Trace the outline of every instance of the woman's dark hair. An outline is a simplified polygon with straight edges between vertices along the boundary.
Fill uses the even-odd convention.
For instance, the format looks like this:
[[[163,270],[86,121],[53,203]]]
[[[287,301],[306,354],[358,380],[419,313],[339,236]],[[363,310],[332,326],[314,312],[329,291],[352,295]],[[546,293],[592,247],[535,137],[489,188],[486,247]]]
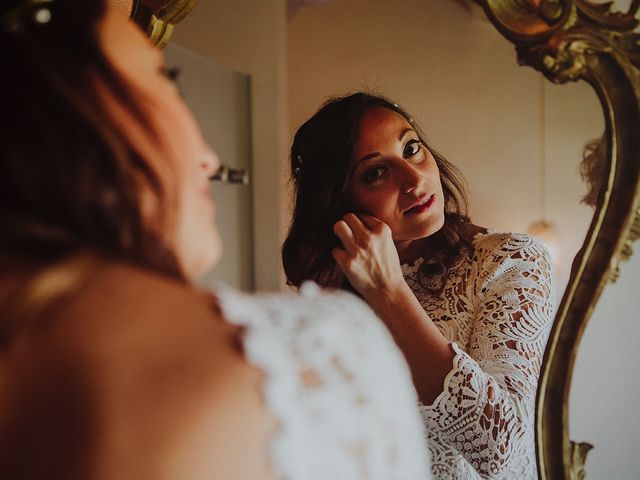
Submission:
[[[583,149],[583,157],[579,167],[579,171],[582,179],[587,185],[587,192],[581,200],[581,203],[595,208],[598,203],[598,198],[603,188],[606,181],[606,171],[608,159],[608,141],[605,133],[601,137],[592,140],[585,145]]]
[[[469,221],[467,214],[467,199],[459,171],[432,148],[428,144],[424,135],[410,115],[394,102],[382,96],[359,92],[348,96],[329,99],[317,112],[297,130],[293,143],[290,156],[292,177],[294,189],[294,208],[292,221],[282,249],[283,266],[287,277],[287,283],[298,286],[305,280],[313,280],[320,284],[351,289],[332,257],[331,251],[337,244],[337,238],[333,232],[333,224],[347,213],[346,192],[356,148],[356,143],[361,121],[367,111],[377,108],[384,108],[400,114],[413,126],[420,140],[433,155],[439,169],[445,200],[445,222],[443,228],[430,237],[430,247],[435,253],[439,271],[446,273],[446,267],[458,255],[462,248],[470,244],[466,232]]]
[[[62,260],[81,250],[92,250],[131,262],[183,280],[184,276],[172,251],[167,247],[157,226],[168,220],[166,204],[167,187],[142,154],[136,150],[121,127],[114,120],[105,104],[105,91],[117,101],[146,131],[153,140],[157,137],[146,118],[143,101],[111,65],[102,50],[99,38],[99,25],[107,9],[102,0],[57,0],[45,3],[15,0],[3,0],[0,10],[0,49],[3,66],[0,92],[3,109],[0,119],[0,258],[47,262]],[[143,195],[152,196],[158,208],[151,220],[143,209]],[[50,14],[51,19],[36,16],[42,7]]]

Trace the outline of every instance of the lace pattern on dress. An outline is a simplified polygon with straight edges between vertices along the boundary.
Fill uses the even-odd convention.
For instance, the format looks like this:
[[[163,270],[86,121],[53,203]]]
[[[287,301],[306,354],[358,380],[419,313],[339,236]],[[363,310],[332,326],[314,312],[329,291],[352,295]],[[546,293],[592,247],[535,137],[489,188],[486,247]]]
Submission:
[[[246,358],[264,372],[263,393],[266,406],[280,425],[270,442],[271,457],[275,469],[286,479],[314,480],[339,479],[404,479],[409,480],[430,478],[423,427],[416,404],[416,396],[406,363],[386,330],[368,307],[356,297],[343,292],[322,292],[313,284],[305,284],[299,296],[277,295],[247,296],[226,287],[217,289],[223,311],[229,322],[245,327],[243,342]]]
[[[427,432],[433,472],[438,479],[488,478],[493,479],[537,479],[534,437],[535,396],[542,357],[553,316],[555,303],[554,283],[549,255],[545,247],[528,235],[490,233],[474,238],[474,250],[451,267],[443,294],[436,299],[427,292],[428,281],[419,272],[420,260],[412,266],[403,266],[404,276],[420,302],[443,334],[449,339],[456,354],[452,369],[445,379],[443,391],[431,406],[420,405]]]

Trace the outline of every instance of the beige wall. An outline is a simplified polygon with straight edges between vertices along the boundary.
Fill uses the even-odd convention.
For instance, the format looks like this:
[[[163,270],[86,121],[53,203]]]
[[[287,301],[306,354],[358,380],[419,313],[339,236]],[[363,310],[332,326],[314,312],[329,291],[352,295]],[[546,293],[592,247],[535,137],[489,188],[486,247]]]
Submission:
[[[286,72],[286,5],[284,0],[248,0],[218,1],[200,0],[193,12],[175,29],[173,41],[238,72],[251,75],[252,129],[253,187],[255,287],[261,290],[276,290],[281,286],[279,252],[281,232],[285,221],[283,217],[284,187],[281,164],[286,160],[288,142]]]
[[[436,148],[463,171],[469,183],[472,217],[478,224],[504,231],[525,231],[529,223],[540,218],[540,76],[534,70],[517,66],[515,51],[487,22],[467,12],[454,0],[335,0],[329,3],[298,10],[288,21],[289,135],[329,96],[364,88],[375,89],[402,103],[419,122]],[[640,352],[635,347],[640,331],[636,310],[640,270],[639,253],[632,263],[624,266],[620,282],[606,291],[586,331],[575,371],[571,402],[571,438],[596,444],[587,463],[588,478],[637,479],[636,457],[640,452],[634,433],[640,428],[640,418],[635,409],[640,400]],[[581,244],[593,212],[578,202],[585,189],[577,174],[583,143],[600,135],[604,124],[598,101],[586,83],[561,86],[545,84],[547,217],[558,226],[561,256],[558,260],[559,285],[563,288],[572,258]]]

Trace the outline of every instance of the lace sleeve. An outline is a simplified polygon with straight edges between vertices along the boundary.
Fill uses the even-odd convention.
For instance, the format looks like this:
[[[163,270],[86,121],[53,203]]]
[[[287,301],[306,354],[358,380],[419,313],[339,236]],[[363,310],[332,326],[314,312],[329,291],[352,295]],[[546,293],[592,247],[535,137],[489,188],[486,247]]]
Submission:
[[[468,279],[476,283],[475,320],[467,354],[457,344],[451,343],[456,353],[452,369],[445,379],[444,390],[431,406],[420,406],[427,428],[437,430],[441,439],[460,453],[483,478],[503,477],[505,472],[524,471],[533,467],[529,465],[518,465],[518,462],[529,462],[527,453],[533,448],[534,437],[533,430],[536,388],[541,362],[554,309],[554,286],[549,255],[545,247],[528,236],[521,236],[514,242],[507,242],[484,261],[477,279]]]

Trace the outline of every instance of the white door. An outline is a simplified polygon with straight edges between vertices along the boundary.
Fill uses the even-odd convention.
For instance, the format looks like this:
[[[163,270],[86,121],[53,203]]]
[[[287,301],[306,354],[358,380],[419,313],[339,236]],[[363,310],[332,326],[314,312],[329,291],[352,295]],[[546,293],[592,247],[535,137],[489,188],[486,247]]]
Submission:
[[[216,269],[202,280],[201,285],[208,286],[216,279],[245,291],[254,289],[252,220],[251,197],[252,193],[250,131],[250,91],[249,76],[231,71],[188,49],[172,43],[165,50],[168,68],[176,67],[180,69],[178,85],[201,127],[206,140],[218,154],[223,165],[233,170],[244,170],[249,176],[249,185],[213,181],[211,187],[211,192],[216,204],[216,221],[222,236],[224,253]]]

